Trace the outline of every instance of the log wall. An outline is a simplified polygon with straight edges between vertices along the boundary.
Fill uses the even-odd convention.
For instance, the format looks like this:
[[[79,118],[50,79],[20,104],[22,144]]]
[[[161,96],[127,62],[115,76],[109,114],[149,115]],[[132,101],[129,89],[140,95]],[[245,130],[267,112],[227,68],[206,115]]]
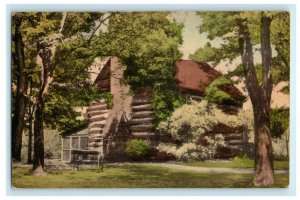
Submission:
[[[102,102],[96,103],[92,103],[89,107],[87,111],[89,123],[88,130],[89,137],[88,140],[88,149],[91,150],[95,150],[103,153],[103,130],[105,126],[107,117],[108,117],[109,113],[109,111],[105,102],[103,100]]]
[[[148,139],[153,139],[156,134],[155,133],[155,127],[153,123],[154,115],[154,111],[152,107],[151,108],[151,103],[152,99],[151,94],[147,93],[141,93],[134,96],[131,103],[131,109],[132,113],[130,123],[130,128],[131,134],[133,138]]]

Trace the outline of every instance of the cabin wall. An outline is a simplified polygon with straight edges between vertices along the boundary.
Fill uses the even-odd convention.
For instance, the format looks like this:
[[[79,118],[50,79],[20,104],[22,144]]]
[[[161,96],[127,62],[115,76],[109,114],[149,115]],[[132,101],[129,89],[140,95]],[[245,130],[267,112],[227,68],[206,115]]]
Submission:
[[[109,62],[110,62],[111,77],[110,82],[110,91],[113,96],[113,107],[110,109],[108,119],[107,117],[106,123],[103,129],[104,145],[104,153],[106,157],[106,160],[116,161],[125,160],[125,149],[126,143],[130,136],[128,123],[131,113],[131,109],[130,105],[132,100],[132,96],[128,95],[129,91],[129,86],[122,83],[124,68],[123,66],[120,66],[116,57],[112,57]]]
[[[88,126],[88,133],[89,137],[88,142],[88,149],[91,150],[98,151],[103,153],[103,130],[105,126],[107,119],[109,115],[109,111],[107,107],[107,104],[103,101],[98,102],[100,103],[92,103],[89,108],[87,112],[89,125]]]
[[[130,86],[122,84],[121,78],[123,78],[124,68],[123,66],[119,65],[117,57],[111,57],[102,70],[99,77],[97,77],[95,84],[103,91],[110,92],[113,96],[113,105],[112,109],[108,110],[106,104],[102,102],[91,105],[88,113],[89,117],[89,149],[94,150],[101,150],[104,154],[106,160],[115,161],[122,161],[126,160],[125,152],[126,142],[132,139],[141,139],[149,141],[153,148],[161,142],[168,142],[177,144],[169,135],[156,133],[153,121],[154,119],[154,110],[151,105],[152,99],[151,93],[147,92],[142,92],[135,95],[133,97],[128,95]],[[212,131],[207,135],[222,134],[228,147],[219,150],[215,157],[219,158],[230,158],[236,156],[245,147],[245,139],[242,127],[233,128],[225,127],[221,123]],[[239,109],[236,107],[227,107],[222,108],[226,114],[237,114]],[[200,97],[198,92],[195,96]]]

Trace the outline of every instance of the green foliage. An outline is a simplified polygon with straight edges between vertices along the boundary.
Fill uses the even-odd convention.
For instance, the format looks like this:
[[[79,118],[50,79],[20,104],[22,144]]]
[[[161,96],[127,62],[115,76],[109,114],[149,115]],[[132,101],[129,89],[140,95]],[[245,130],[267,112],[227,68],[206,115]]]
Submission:
[[[74,109],[78,107],[88,106],[90,102],[95,100],[99,100],[101,96],[106,96],[101,94],[97,87],[92,85],[83,85],[77,84],[79,85],[70,85],[68,88],[68,85],[54,85],[50,87],[48,92],[45,98],[45,102],[44,117],[46,127],[53,129],[57,129],[61,131],[67,131],[83,123],[79,118],[81,116],[81,112]]]
[[[238,24],[247,25],[250,33],[251,40],[253,45],[260,45],[260,18],[264,15],[271,16],[272,20],[271,25],[271,42],[274,46],[276,53],[272,55],[275,56],[272,60],[272,74],[274,83],[278,83],[281,81],[289,81],[289,56],[290,34],[289,12],[244,12],[199,12],[196,14],[200,15],[203,21],[199,28],[200,33],[208,33],[208,39],[212,40],[217,39],[222,39],[220,47],[213,47],[209,44],[207,44],[202,48],[198,49],[190,58],[197,61],[206,61],[214,62],[214,66],[218,64],[223,60],[227,60],[231,61],[241,55],[243,51],[240,47]],[[257,66],[256,70],[258,79],[261,79],[261,66]],[[238,66],[235,75],[244,75],[244,74],[240,67]]]
[[[154,97],[152,103],[152,105],[155,111],[155,116],[154,123],[157,124],[162,121],[164,121],[169,117],[170,117],[174,109],[178,108],[184,104],[185,102],[184,98],[182,95],[175,91],[169,90],[165,90],[167,91],[161,91],[154,93]]]
[[[146,159],[149,153],[150,148],[147,142],[143,140],[135,139],[134,139],[127,142],[125,152],[127,157],[132,160],[137,161],[143,160]]]
[[[273,138],[277,138],[279,137],[288,129],[289,125],[289,112],[290,110],[286,108],[280,108],[276,109],[271,109],[270,117],[271,135]]]
[[[40,86],[39,69],[37,63],[38,46],[47,38],[56,38],[57,45],[54,45],[52,53],[54,57],[51,63],[50,74],[52,83],[46,91],[45,98],[44,122],[46,127],[55,128],[66,131],[71,129],[82,123],[78,118],[81,114],[73,109],[77,107],[87,106],[91,101],[98,100],[100,96],[100,91],[95,87],[90,84],[88,80],[89,76],[88,68],[95,58],[95,53],[89,45],[89,38],[91,34],[91,30],[93,30],[97,23],[106,13],[96,12],[69,12],[65,13],[61,12],[21,12],[12,14],[12,23],[15,23],[15,18],[19,16],[22,20],[22,25],[21,30],[25,48],[24,50],[25,62],[25,75],[28,80],[31,79],[33,84],[33,92],[29,98],[32,102],[36,97]],[[64,16],[66,16],[64,25],[60,34],[60,30]],[[52,39],[47,39],[49,46],[53,45]],[[15,70],[13,62],[13,75]],[[112,99],[107,97],[106,99]]]
[[[104,99],[107,105],[107,108],[110,109],[113,107],[113,95],[111,93],[107,92],[103,92],[99,95],[101,96],[97,99]]]
[[[204,47],[199,49],[193,54],[192,54],[189,56],[191,60],[197,61],[200,62],[209,62],[213,61],[214,62],[213,64],[214,66],[219,63],[221,62],[222,57],[218,55],[222,54],[222,51],[219,49],[211,46],[210,42],[206,43]]]
[[[176,92],[176,84],[174,80],[175,71],[174,66],[175,62],[181,58],[181,54],[178,48],[182,41],[181,31],[184,25],[175,23],[169,21],[167,12],[135,12],[131,13],[116,13],[110,20],[108,28],[107,39],[109,42],[108,51],[111,55],[115,55],[119,58],[122,65],[126,67],[124,74],[124,78],[123,82],[130,85],[134,94],[140,91],[148,91],[152,93],[154,97],[153,106],[156,112],[155,120],[158,122],[169,116],[174,108],[178,106],[183,99]]]
[[[281,92],[284,94],[290,94],[290,87],[288,86],[283,87],[280,91]]]
[[[223,76],[221,76],[213,81],[209,86],[205,88],[205,96],[204,98],[210,102],[218,104],[223,103],[227,101],[233,100],[234,97],[233,97],[219,88],[223,85],[228,85],[233,84],[233,81],[232,81],[228,79]]]

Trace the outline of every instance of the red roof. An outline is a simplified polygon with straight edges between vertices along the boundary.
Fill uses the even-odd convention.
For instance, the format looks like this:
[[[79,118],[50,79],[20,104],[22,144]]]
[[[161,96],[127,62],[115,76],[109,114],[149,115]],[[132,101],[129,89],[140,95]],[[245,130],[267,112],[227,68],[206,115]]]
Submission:
[[[179,84],[179,88],[180,92],[192,93],[197,94],[203,94],[206,87],[214,80],[221,75],[221,74],[206,63],[202,62],[197,62],[189,60],[180,60],[182,61],[177,61],[175,65],[176,67],[176,74],[175,79]]]
[[[181,60],[176,62],[175,67],[176,65],[176,74],[175,79],[178,83],[179,84],[179,88],[178,88],[180,92],[185,93],[197,95],[203,95],[206,87],[217,78],[222,75],[221,73],[217,71],[212,67],[208,64],[203,62],[198,62],[190,60]],[[220,89],[228,93],[229,95],[234,96],[243,96],[241,92],[233,85],[225,85],[221,87],[220,88]]]

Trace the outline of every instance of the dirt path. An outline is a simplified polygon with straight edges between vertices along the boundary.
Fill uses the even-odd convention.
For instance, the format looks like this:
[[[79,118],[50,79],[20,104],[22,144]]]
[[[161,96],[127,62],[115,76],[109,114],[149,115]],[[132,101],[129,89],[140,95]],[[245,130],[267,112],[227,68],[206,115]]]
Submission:
[[[187,166],[170,163],[119,163],[113,165],[140,165],[153,166],[164,167],[172,169],[183,170],[193,171],[207,173],[224,173],[243,174],[251,174],[253,173],[253,169],[251,168],[228,168],[208,167],[201,167]],[[289,172],[286,170],[275,170],[275,173],[278,174],[284,174]]]
[[[229,168],[209,167],[205,167],[189,166],[181,165],[174,163],[156,163],[152,162],[136,163],[127,162],[123,163],[107,163],[104,165],[109,166],[115,166],[134,165],[155,166],[159,167],[163,167],[171,169],[200,172],[205,173],[223,173],[242,174],[252,174],[253,172],[253,168]],[[51,171],[70,170],[72,169],[72,165],[66,164],[67,163],[63,163],[58,159],[55,159],[51,160],[45,160],[45,167],[47,171]],[[19,167],[26,167],[30,168],[32,166],[19,163],[16,163],[12,166]],[[275,174],[287,174],[289,170],[275,170]],[[86,169],[93,168],[96,166],[94,165],[81,165],[80,168],[82,169]]]

